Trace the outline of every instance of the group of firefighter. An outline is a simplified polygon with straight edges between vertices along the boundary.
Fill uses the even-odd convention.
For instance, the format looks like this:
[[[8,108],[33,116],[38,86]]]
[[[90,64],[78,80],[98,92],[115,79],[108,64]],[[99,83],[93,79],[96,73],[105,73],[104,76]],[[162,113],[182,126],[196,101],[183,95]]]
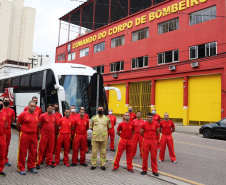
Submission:
[[[115,152],[114,139],[115,141],[115,134],[116,118],[113,114],[113,110],[109,108],[109,114],[104,116],[104,108],[101,106],[98,107],[98,114],[92,117],[89,122],[89,115],[85,113],[85,108],[81,107],[78,113],[76,113],[76,107],[73,105],[64,112],[64,118],[59,111],[59,104],[47,104],[47,112],[42,114],[41,108],[37,106],[38,101],[38,97],[33,97],[26,108],[18,117],[16,127],[19,133],[19,141],[17,166],[18,170],[21,175],[26,175],[25,168],[25,163],[28,152],[27,168],[29,172],[37,174],[45,160],[47,166],[54,168],[60,163],[60,154],[63,146],[64,153],[63,164],[68,167],[76,166],[79,162],[81,166],[88,166],[86,162],[86,153],[88,152],[87,139],[87,130],[92,129],[92,143],[91,170],[96,169],[97,163],[97,154],[100,150],[100,166],[102,170],[106,170],[105,164],[106,160],[106,151],[110,135],[110,147],[111,151]],[[133,172],[132,160],[136,155],[138,142],[140,150],[140,156],[143,160],[142,165],[142,175],[147,174],[148,166],[148,161],[149,151],[151,154],[151,166],[153,174],[158,177],[157,151],[160,150],[159,157],[159,163],[164,161],[166,145],[168,146],[169,154],[172,162],[177,163],[175,154],[172,134],[175,130],[174,123],[169,118],[169,114],[165,112],[163,121],[153,108],[151,113],[147,114],[146,120],[141,119],[142,112],[137,110],[136,114],[132,112],[132,107],[129,107],[128,111],[124,114],[122,122],[118,126],[116,132],[120,137],[112,170],[115,171],[119,168],[119,162],[124,150],[126,150],[127,166],[128,171]],[[4,166],[11,166],[8,158],[8,154],[11,137],[11,125],[15,120],[15,113],[13,109],[9,107],[10,101],[9,97],[4,97],[0,102],[0,176],[5,176]],[[71,143],[73,152],[71,163],[70,165],[68,156]],[[80,160],[78,156],[80,150]],[[162,133],[160,140],[160,132]]]

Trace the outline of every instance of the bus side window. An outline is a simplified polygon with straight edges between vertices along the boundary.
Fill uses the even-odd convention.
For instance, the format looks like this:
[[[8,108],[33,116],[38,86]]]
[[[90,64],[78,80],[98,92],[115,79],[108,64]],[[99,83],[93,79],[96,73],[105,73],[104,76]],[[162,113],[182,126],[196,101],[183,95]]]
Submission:
[[[20,92],[26,91],[26,92],[30,90],[29,84],[30,78],[30,76],[28,75],[24,76],[22,76],[20,80],[20,88],[19,86]]]
[[[12,85],[11,86],[13,87],[13,91],[14,93],[18,93],[19,91],[19,87],[20,77],[15,77],[17,78],[13,78],[12,81]]]
[[[47,72],[46,79],[46,84],[47,100],[47,104],[48,104],[52,103],[50,104],[58,103],[58,99],[57,92],[55,89],[54,84],[55,86],[56,82],[54,74],[52,70],[48,70]]]
[[[6,80],[1,80],[0,83],[0,93],[4,93],[5,92],[4,89],[4,81]]]
[[[8,78],[10,79],[6,79],[4,85],[4,89],[7,88],[9,88],[11,85],[12,78]]]
[[[43,76],[43,72],[39,73],[38,73],[31,75],[31,80],[30,85],[31,91],[40,91],[42,90]]]

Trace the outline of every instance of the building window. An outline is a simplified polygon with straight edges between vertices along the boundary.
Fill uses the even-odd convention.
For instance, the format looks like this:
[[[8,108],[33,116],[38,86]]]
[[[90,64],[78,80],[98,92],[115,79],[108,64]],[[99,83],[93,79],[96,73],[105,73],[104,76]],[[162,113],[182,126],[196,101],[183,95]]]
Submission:
[[[149,28],[148,27],[134,32],[132,34],[132,42],[144,39],[149,37]]]
[[[63,53],[63,60],[65,60],[65,53]]]
[[[98,73],[103,74],[104,74],[104,65],[100,65],[102,66],[97,66],[92,69],[96,70]]]
[[[133,58],[132,60],[132,64],[131,68],[133,69],[137,68],[148,67],[148,56],[143,56],[145,57]]]
[[[58,55],[58,63],[60,60],[60,55]]]
[[[68,54],[68,61],[74,60],[75,58],[76,52],[75,52]]]
[[[57,60],[58,62],[64,60],[65,60],[65,53],[61,54],[57,56]],[[42,55],[39,55],[39,57],[42,57]],[[47,56],[47,55],[46,54],[46,56]]]
[[[179,18],[174,18],[176,19],[172,19],[158,24],[158,34],[160,34],[168,32],[179,29]]]
[[[89,55],[89,47],[85,48],[80,50],[80,57],[83,57]]]
[[[60,61],[62,61],[62,54],[60,54]]]
[[[94,53],[95,53],[105,50],[105,42],[104,42],[94,45]]]
[[[158,53],[158,64],[163,64],[167,63],[178,62],[179,60],[179,50],[174,50],[165,52],[161,53]]]
[[[213,56],[217,54],[217,43],[215,42],[210,42],[212,43],[200,44],[202,45],[193,46],[189,48],[190,53],[190,57],[191,61],[193,59],[203,58],[204,57]]]
[[[213,6],[205,9],[203,9],[199,11],[193,12],[195,13],[190,13],[189,16],[190,26],[193,25],[207,21],[211,20],[216,18],[216,6]]]
[[[111,39],[111,48],[117,47],[118,46],[126,44],[125,43],[125,36],[123,36],[125,35],[121,36]]]
[[[123,71],[124,69],[124,61],[118,61],[120,62],[111,63],[110,66],[110,72],[112,72]]]

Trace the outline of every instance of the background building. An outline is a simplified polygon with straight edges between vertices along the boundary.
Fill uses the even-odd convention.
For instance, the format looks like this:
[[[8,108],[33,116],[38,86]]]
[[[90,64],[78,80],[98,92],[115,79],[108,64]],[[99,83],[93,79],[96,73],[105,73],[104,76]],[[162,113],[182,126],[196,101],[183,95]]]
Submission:
[[[141,110],[143,114],[144,119],[153,106],[157,109],[157,113],[162,117],[165,112],[169,112],[170,118],[177,122],[182,122],[186,125],[199,125],[211,122],[217,121],[222,118],[226,117],[226,57],[226,45],[225,41],[226,35],[226,11],[225,1],[205,0],[164,0],[154,0],[150,1],[142,0],[130,0],[126,1],[106,0],[98,0],[98,4],[94,0],[90,0],[60,18],[60,26],[68,24],[68,41],[56,48],[56,62],[63,63],[69,62],[83,64],[93,67],[103,75],[105,85],[117,87],[121,90],[122,96],[122,101],[117,101],[115,91],[110,91],[108,95],[109,99],[109,108],[112,108],[115,114],[121,115],[127,110],[129,105],[134,106],[134,111]],[[79,26],[93,31],[82,36],[74,35],[76,39],[71,40],[71,25]]]
[[[35,9],[28,7],[24,7],[24,0],[14,0],[10,1],[6,0],[1,0],[0,3],[0,62],[7,60],[11,60],[25,62],[29,62],[28,58],[32,56],[33,42],[34,33],[35,15]]]
[[[33,68],[38,67],[45,65],[50,64],[50,59],[49,55],[42,55],[35,53],[34,52],[32,56],[33,60]],[[31,59],[30,57],[30,61],[32,61]],[[31,63],[31,67],[32,69],[32,65]]]

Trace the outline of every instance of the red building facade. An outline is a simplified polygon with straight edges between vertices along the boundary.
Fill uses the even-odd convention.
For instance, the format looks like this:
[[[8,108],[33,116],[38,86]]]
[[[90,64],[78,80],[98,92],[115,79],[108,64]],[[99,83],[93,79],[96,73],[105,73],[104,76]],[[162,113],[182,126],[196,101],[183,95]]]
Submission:
[[[225,81],[226,53],[226,26],[225,1],[205,0],[184,0],[180,1],[172,0],[168,0],[152,6],[96,29],[89,33],[61,45],[56,48],[56,63],[77,63],[87,65],[93,67],[103,74],[105,85],[117,87],[122,91],[122,101],[118,102],[114,93],[110,91],[108,94],[109,102],[109,108],[113,108],[114,113],[121,115],[126,111],[129,105],[133,106],[135,111],[142,110],[144,118],[153,106],[162,117],[166,111],[175,122],[184,122],[184,125],[201,124],[217,121],[222,118],[226,117],[226,85]],[[84,6],[80,6],[77,10],[81,9]],[[64,17],[70,16],[71,12]]]

